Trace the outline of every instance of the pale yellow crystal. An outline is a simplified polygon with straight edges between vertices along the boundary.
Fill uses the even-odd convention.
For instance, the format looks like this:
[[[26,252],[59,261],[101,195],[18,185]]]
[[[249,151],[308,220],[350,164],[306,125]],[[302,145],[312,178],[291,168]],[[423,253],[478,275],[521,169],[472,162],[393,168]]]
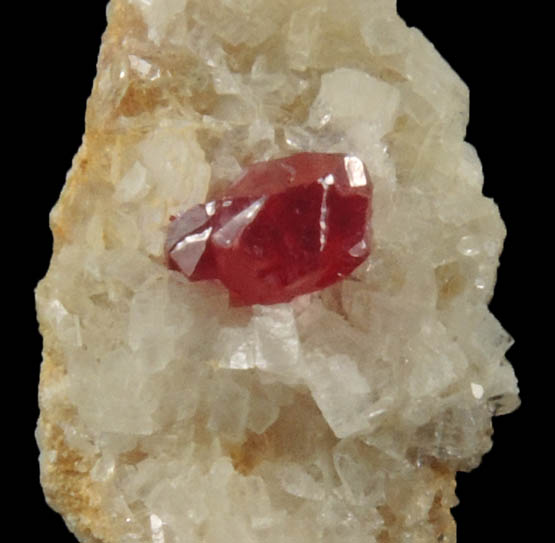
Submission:
[[[38,314],[45,343],[40,392],[41,414],[37,434],[41,450],[41,474],[46,496],[83,543],[128,543],[313,542],[330,543],[455,542],[455,532],[449,509],[456,503],[454,473],[475,467],[491,445],[491,416],[512,411],[519,403],[513,370],[503,357],[512,341],[488,310],[505,231],[495,203],[481,195],[482,171],[475,150],[463,140],[468,117],[468,89],[418,30],[408,28],[396,13],[394,0],[112,0],[88,111],[86,135],[50,220],[56,241],[50,270],[37,289]],[[372,256],[352,277],[324,291],[275,306],[229,309],[225,291],[213,283],[190,283],[164,266],[163,244],[169,216],[198,203],[236,177],[247,163],[288,155],[298,151],[354,153],[365,162],[375,187]]]

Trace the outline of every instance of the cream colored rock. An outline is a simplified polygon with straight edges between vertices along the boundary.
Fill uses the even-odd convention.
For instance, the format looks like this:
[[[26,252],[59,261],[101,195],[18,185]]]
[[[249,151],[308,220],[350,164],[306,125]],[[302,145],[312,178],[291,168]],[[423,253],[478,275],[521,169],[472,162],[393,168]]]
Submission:
[[[394,0],[287,0],[112,0],[89,109],[85,137],[50,220],[56,242],[49,272],[37,289],[37,305],[44,346],[38,431],[42,483],[48,500],[82,543],[127,543],[314,542],[327,543],[455,542],[455,529],[449,510],[455,503],[455,472],[474,468],[491,446],[491,416],[510,412],[519,405],[517,383],[504,355],[512,341],[488,310],[505,230],[494,202],[481,195],[482,172],[475,150],[463,140],[468,117],[468,89],[418,30],[408,28],[396,14]],[[232,180],[247,163],[288,155],[300,151],[352,152],[364,160],[374,184],[373,250],[369,260],[341,284],[286,304],[229,309],[226,292],[217,283],[190,283],[165,267],[162,251],[169,216],[200,202]]]

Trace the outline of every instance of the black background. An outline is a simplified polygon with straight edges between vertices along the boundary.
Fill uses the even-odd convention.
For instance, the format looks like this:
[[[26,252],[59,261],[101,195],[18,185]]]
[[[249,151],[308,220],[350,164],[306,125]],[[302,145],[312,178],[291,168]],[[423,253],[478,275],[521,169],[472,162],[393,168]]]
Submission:
[[[453,510],[458,526],[458,543],[523,540],[535,541],[542,528],[539,481],[548,482],[541,451],[542,438],[534,424],[539,400],[532,368],[542,355],[533,351],[536,341],[530,316],[532,300],[538,296],[527,271],[536,249],[531,234],[533,218],[523,188],[536,181],[529,165],[539,128],[531,125],[530,108],[535,109],[530,84],[536,82],[532,33],[527,31],[526,14],[504,1],[501,9],[484,9],[484,0],[398,0],[398,10],[409,25],[419,27],[471,89],[471,112],[467,138],[478,150],[485,172],[485,194],[497,202],[509,230],[491,309],[516,341],[508,356],[519,376],[523,405],[516,413],[495,419],[494,447],[475,472],[459,475],[457,493],[462,503]],[[38,530],[48,541],[75,542],[59,516],[46,507],[38,479],[37,451],[33,432],[38,413],[36,393],[41,355],[41,341],[37,330],[32,289],[47,270],[52,241],[48,228],[48,212],[56,201],[84,131],[84,111],[95,73],[96,59],[105,22],[105,1],[89,2],[41,3],[21,40],[32,47],[18,51],[30,72],[21,74],[23,110],[28,120],[21,142],[30,142],[35,152],[26,156],[25,172],[31,171],[29,182],[18,183],[25,208],[17,214],[22,221],[32,216],[33,233],[22,245],[23,306],[18,305],[19,329],[24,330],[23,353],[18,352],[18,365],[24,376],[20,385],[18,405],[24,405],[17,437],[17,461],[24,476],[18,480],[17,494],[25,498],[27,517],[31,506],[31,518],[19,528],[21,542]],[[549,291],[537,285],[541,296]]]

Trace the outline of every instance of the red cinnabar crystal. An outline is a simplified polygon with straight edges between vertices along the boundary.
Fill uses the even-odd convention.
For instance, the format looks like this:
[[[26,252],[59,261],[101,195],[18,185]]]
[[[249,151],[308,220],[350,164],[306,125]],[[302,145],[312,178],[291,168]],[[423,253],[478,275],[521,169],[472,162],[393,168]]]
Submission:
[[[250,165],[221,198],[193,207],[170,222],[166,246],[168,267],[180,271],[192,281],[218,279],[228,288],[232,305],[272,304],[289,301],[299,295],[319,290],[340,280],[349,274],[369,256],[369,236],[372,188],[366,169],[360,159],[350,154],[301,153],[286,158]]]

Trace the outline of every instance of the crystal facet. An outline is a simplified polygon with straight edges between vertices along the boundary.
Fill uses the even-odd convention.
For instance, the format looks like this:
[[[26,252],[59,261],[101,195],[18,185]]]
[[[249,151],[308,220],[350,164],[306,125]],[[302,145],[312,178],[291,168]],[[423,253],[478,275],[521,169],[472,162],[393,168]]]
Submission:
[[[169,267],[180,271],[191,280],[219,279],[230,291],[232,305],[271,304],[289,301],[296,296],[324,288],[344,278],[366,259],[370,252],[369,227],[372,188],[368,174],[361,160],[354,156],[345,154],[299,153],[294,156],[250,165],[221,198],[197,205],[175,218],[170,225],[166,245]]]

